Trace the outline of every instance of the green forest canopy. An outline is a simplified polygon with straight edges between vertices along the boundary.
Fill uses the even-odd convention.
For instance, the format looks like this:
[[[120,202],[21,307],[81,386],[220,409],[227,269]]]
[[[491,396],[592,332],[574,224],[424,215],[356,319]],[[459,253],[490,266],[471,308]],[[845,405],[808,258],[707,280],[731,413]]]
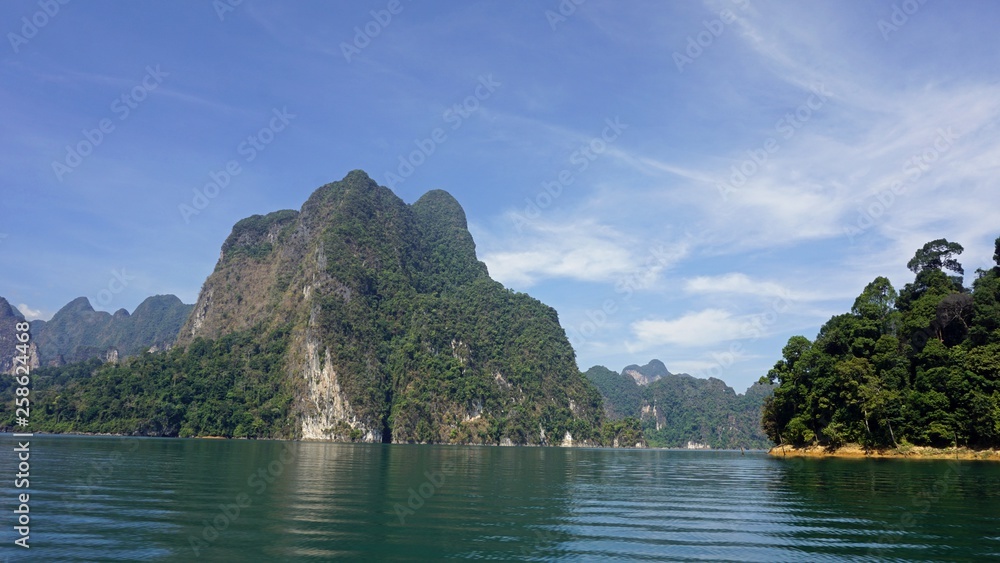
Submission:
[[[849,313],[834,316],[821,328],[814,342],[802,336],[791,337],[783,350],[783,357],[763,379],[780,384],[765,405],[762,424],[771,441],[796,445],[817,444],[835,447],[848,442],[878,448],[910,444],[940,447],[958,445],[980,448],[1000,448],[1000,238],[996,239],[995,267],[977,271],[971,289],[963,286],[964,270],[956,258],[964,251],[961,245],[940,239],[925,244],[907,264],[916,277],[897,293],[887,278],[879,277],[866,286]]]

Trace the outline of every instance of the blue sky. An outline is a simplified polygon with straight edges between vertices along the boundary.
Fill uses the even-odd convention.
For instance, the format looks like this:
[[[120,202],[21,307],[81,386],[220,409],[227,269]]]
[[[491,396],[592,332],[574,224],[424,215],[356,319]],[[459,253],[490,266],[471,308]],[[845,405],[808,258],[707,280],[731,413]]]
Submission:
[[[249,215],[300,206],[314,189],[358,167],[411,203],[429,189],[446,189],[464,205],[480,256],[496,280],[556,307],[584,369],[600,363],[613,369],[659,357],[672,371],[719,377],[740,391],[766,372],[791,334],[812,336],[831,315],[846,311],[869,280],[886,274],[898,288],[913,278],[904,265],[922,243],[941,237],[964,244],[967,275],[991,262],[993,239],[1000,234],[997,206],[1000,143],[999,6],[992,2],[766,2],[762,0],[679,2],[544,1],[540,2],[230,2],[43,2],[0,3],[0,26],[7,40],[0,52],[0,169],[4,217],[0,227],[0,293],[32,318],[47,318],[76,296],[87,296],[98,310],[134,309],[148,295],[172,293],[192,304],[234,222]]]

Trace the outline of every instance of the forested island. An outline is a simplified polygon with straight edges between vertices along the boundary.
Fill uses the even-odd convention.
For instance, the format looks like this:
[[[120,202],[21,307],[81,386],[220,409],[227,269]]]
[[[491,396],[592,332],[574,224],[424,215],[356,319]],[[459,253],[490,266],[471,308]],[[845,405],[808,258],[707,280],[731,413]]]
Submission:
[[[965,250],[960,244],[940,239],[925,244],[906,265],[916,277],[897,292],[886,278],[880,276],[866,286],[849,313],[834,316],[822,327],[813,342],[802,336],[791,337],[782,352],[783,356],[762,380],[778,384],[772,397],[765,401],[762,424],[770,440],[782,446],[773,453],[814,453],[818,447],[827,453],[853,444],[864,452],[905,455],[933,453],[926,448],[970,451],[967,457],[990,457],[976,452],[1000,449],[1000,238],[995,240],[994,267],[977,270],[971,289],[963,284],[965,272],[957,257]]]

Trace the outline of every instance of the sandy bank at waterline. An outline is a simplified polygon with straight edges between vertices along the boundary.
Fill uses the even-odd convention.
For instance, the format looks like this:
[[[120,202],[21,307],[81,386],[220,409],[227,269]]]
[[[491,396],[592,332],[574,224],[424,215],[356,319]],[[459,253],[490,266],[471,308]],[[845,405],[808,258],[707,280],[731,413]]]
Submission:
[[[786,445],[773,447],[769,451],[770,455],[780,457],[827,457],[850,458],[887,458],[910,459],[948,459],[1000,461],[1000,450],[974,450],[966,448],[936,448],[920,446],[902,446],[890,449],[868,449],[856,444],[847,444],[836,448],[829,448],[825,446],[815,445],[796,447]]]

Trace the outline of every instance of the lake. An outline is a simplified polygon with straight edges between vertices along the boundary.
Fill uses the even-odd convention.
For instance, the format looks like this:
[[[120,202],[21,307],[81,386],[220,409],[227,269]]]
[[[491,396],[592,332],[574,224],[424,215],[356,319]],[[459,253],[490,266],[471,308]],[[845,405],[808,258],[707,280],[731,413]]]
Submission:
[[[51,436],[31,438],[30,550],[14,547],[15,474],[14,439],[5,434],[0,459],[3,487],[3,556],[12,561],[428,561],[458,559],[509,561],[695,561],[980,560],[1000,558],[1000,464],[977,462],[878,460],[776,459],[759,452],[637,450],[341,444],[257,441]]]

